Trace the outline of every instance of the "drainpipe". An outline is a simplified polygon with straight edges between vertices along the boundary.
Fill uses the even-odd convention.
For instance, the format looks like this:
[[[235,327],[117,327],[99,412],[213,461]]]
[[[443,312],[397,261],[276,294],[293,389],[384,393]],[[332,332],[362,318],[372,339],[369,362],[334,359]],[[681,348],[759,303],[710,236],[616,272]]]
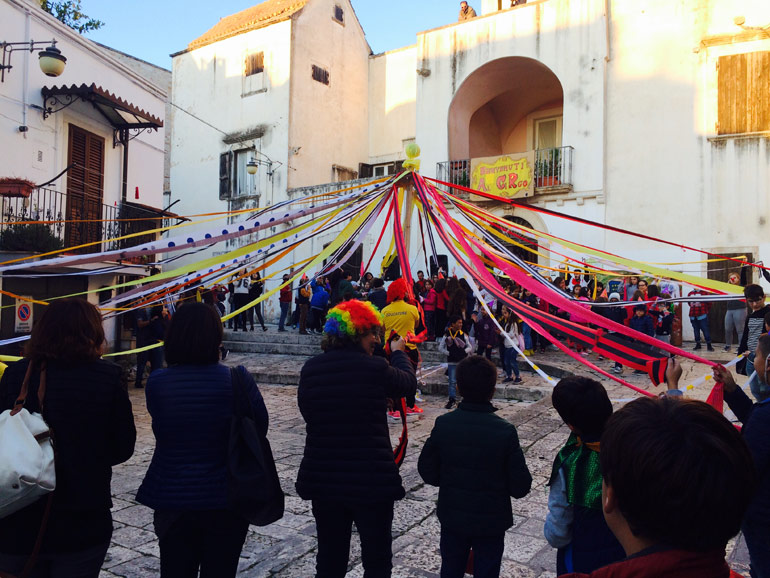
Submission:
[[[602,187],[605,201],[605,218],[607,213],[607,204],[608,192],[607,188],[608,176],[608,110],[609,106],[608,97],[608,90],[609,68],[612,56],[611,45],[611,4],[612,0],[605,0],[605,31],[606,53],[604,61],[603,86],[603,96],[604,100],[603,113],[603,183]],[[604,230],[605,245],[608,233]]]
[[[121,129],[120,133],[120,141],[123,146],[123,159],[122,182],[122,202],[127,202],[127,182],[128,160],[129,142],[128,133],[128,129]]]
[[[24,57],[23,74],[22,109],[22,126],[27,127],[27,109],[28,105],[27,98],[28,87],[29,67],[29,54],[25,50]],[[31,16],[29,10],[25,8],[25,41],[29,41],[31,32],[30,27],[30,20]],[[24,132],[22,137],[27,138],[27,132]]]

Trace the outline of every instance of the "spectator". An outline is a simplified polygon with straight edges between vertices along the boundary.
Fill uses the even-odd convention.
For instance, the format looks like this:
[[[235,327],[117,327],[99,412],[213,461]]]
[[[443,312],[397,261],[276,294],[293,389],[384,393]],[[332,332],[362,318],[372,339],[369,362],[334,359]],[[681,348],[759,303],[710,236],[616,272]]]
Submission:
[[[131,404],[121,381],[121,368],[101,358],[105,342],[101,316],[95,306],[82,299],[60,299],[50,303],[33,327],[31,337],[26,346],[26,358],[8,365],[0,381],[0,412],[14,408],[23,384],[28,386],[25,408],[31,412],[43,413],[55,439],[55,463],[56,485],[43,541],[32,576],[96,578],[107,553],[113,530],[110,483],[113,466],[128,460],[133,454],[136,435]],[[0,572],[20,576],[35,546],[49,498],[44,497],[0,520]],[[38,399],[39,392],[43,396],[44,412]],[[4,488],[5,497],[11,488]]]
[[[603,517],[601,504],[600,439],[606,423],[612,413],[612,405],[603,386],[599,382],[583,377],[568,377],[561,380],[554,389],[552,397],[553,406],[571,432],[566,444],[560,451],[555,459],[550,480],[549,510],[544,529],[545,536],[551,546],[557,548],[557,574],[572,572],[589,572],[607,564],[620,560],[624,557],[623,549],[608,527]]]
[[[352,283],[353,274],[349,271],[344,271],[337,288],[337,302],[347,301],[356,297],[356,293]]]
[[[764,323],[764,318],[770,311],[770,306],[765,305],[765,295],[762,287],[756,284],[749,284],[744,289],[744,295],[750,310],[745,322],[738,353],[749,352],[746,363],[745,373],[750,376],[754,370],[754,362],[756,346],[759,338],[763,331]],[[757,401],[762,401],[770,397],[770,389],[767,385],[752,379],[751,392]]]
[[[447,308],[449,296],[446,290],[447,281],[442,278],[437,281],[434,287],[436,294],[435,319],[435,335],[443,335],[446,328],[447,318]]]
[[[610,416],[601,439],[600,462],[603,480],[602,507],[606,523],[623,547],[628,558],[586,574],[566,574],[562,578],[608,578],[623,577],[646,578],[672,577],[693,578],[727,578],[732,574],[724,558],[727,541],[737,534],[756,485],[755,470],[749,450],[734,426],[711,406],[699,401],[644,397],[630,402]],[[678,380],[681,370],[677,363],[671,363],[666,378]],[[679,376],[669,372],[677,366]]]
[[[322,327],[325,322],[325,316],[329,301],[329,293],[326,289],[325,284],[326,278],[320,277],[311,281],[311,285],[312,295],[310,303],[310,317],[309,324],[311,332],[320,334],[322,331]]]
[[[726,343],[723,351],[730,351],[733,343],[733,334],[735,333],[738,337],[738,344],[745,324],[747,312],[746,302],[742,299],[737,298],[727,302],[727,308],[724,321],[725,339]],[[735,285],[740,285],[740,278],[738,273],[731,273],[728,279],[728,283]]]
[[[422,304],[427,332],[427,340],[431,341],[435,340],[436,330],[436,307],[437,295],[431,280],[425,280],[425,292]]]
[[[307,319],[310,302],[311,292],[309,285],[309,280],[304,274],[298,288],[298,294],[296,302],[299,310],[299,334],[307,335]]]
[[[352,524],[355,523],[361,542],[364,572],[365,576],[390,576],[392,565],[391,529],[394,503],[406,495],[393,455],[386,414],[387,398],[414,397],[417,384],[412,363],[404,352],[405,344],[402,338],[392,341],[390,364],[382,357],[372,355],[382,333],[380,314],[370,303],[352,300],[340,304],[329,312],[324,330],[323,353],[308,360],[302,368],[298,391],[298,406],[308,427],[305,448],[296,483],[297,492],[302,499],[311,500],[318,540],[316,576],[344,576],[347,572]]]
[[[517,317],[507,306],[504,310],[504,329],[505,335],[502,336],[504,345],[503,356],[503,367],[506,377],[502,383],[508,383],[512,382],[516,384],[522,383],[517,359],[518,353],[514,346],[515,343],[517,347],[520,345],[520,336]]]
[[[253,271],[251,278],[251,282],[249,288],[249,302],[252,302],[259,298],[262,294],[264,289],[264,284],[258,271]],[[263,331],[267,331],[262,312],[262,303],[258,303],[249,310],[249,314],[248,316],[251,330],[254,331],[254,315],[255,313]]]
[[[384,280],[380,278],[375,278],[372,283],[372,289],[368,295],[368,300],[378,308],[381,312],[387,304],[387,294],[384,285]]]
[[[475,335],[477,342],[477,353],[484,356],[490,361],[492,358],[492,352],[493,348],[497,342],[497,332],[494,323],[484,307],[481,313],[481,317],[476,321],[475,328]]]
[[[244,272],[239,276],[234,276],[233,281],[234,293],[233,310],[237,311],[246,306],[249,302],[249,297],[250,279]],[[240,326],[244,332],[247,331],[247,324],[248,314],[246,310],[243,310],[234,318],[234,331],[238,331]]]
[[[458,387],[463,399],[457,410],[438,417],[430,436],[423,448],[418,461],[418,470],[425,483],[439,487],[437,514],[441,527],[440,551],[441,555],[441,577],[460,578],[464,575],[471,547],[474,554],[473,564],[474,576],[489,578],[499,576],[504,546],[505,531],[513,525],[511,497],[522,498],[530,492],[532,479],[519,443],[518,435],[514,425],[495,415],[495,409],[490,402],[494,394],[497,375],[496,367],[484,358],[473,356],[460,361],[457,368]]]
[[[447,354],[448,399],[444,409],[452,409],[456,403],[456,372],[457,364],[468,356],[472,349],[472,344],[470,338],[462,330],[462,319],[458,314],[450,317],[447,330],[443,338],[442,349]]]
[[[413,284],[413,291],[416,297],[418,296],[422,296],[426,290],[425,286],[426,282],[423,271],[418,271],[417,275],[418,277],[417,281]]]
[[[136,326],[136,348],[143,348],[157,343],[163,337],[158,335],[157,324],[160,320],[157,317],[157,310],[154,314],[152,308],[139,308],[134,311]],[[142,388],[145,370],[148,360],[150,364],[150,373],[162,367],[163,357],[163,348],[160,346],[147,350],[138,352],[136,356],[137,361],[135,383],[135,388]]]
[[[694,331],[695,345],[694,350],[701,350],[701,339],[700,334],[702,330],[706,342],[708,351],[714,351],[711,340],[708,318],[708,314],[710,307],[709,302],[695,301],[689,303],[689,317]],[[696,288],[688,293],[688,297],[703,295],[707,294],[701,290]]]
[[[197,576],[199,567],[202,576],[236,576],[239,558],[249,525],[246,520],[227,508],[227,451],[230,438],[230,419],[233,413],[233,390],[230,368],[218,363],[223,333],[221,321],[212,309],[202,304],[194,303],[181,307],[173,317],[166,336],[166,359],[169,367],[153,374],[148,381],[146,397],[156,443],[151,462],[137,495],[137,501],[155,510],[154,525],[159,542],[162,576]],[[267,435],[268,415],[261,395],[251,376],[243,367],[238,367],[260,434]]]
[[[289,274],[284,274],[282,278],[282,284],[286,284],[280,289],[279,298],[280,314],[278,332],[286,332],[285,323],[288,316],[292,300],[292,290],[291,285],[289,282],[290,277]]]
[[[474,9],[468,5],[467,1],[463,0],[460,4],[460,9],[458,21],[463,21],[471,19],[477,17],[476,13]]]

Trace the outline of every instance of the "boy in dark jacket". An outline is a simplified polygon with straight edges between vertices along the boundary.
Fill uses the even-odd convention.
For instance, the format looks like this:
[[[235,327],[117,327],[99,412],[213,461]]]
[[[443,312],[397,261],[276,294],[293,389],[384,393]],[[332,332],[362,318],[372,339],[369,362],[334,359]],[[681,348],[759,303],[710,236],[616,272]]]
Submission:
[[[441,576],[445,578],[463,577],[471,548],[474,553],[474,575],[480,577],[499,577],[504,545],[504,533],[514,524],[510,497],[523,498],[530,490],[532,479],[520,447],[516,429],[511,423],[494,415],[495,409],[490,402],[494,393],[497,375],[496,366],[481,356],[470,356],[457,365],[457,385],[463,399],[457,410],[438,417],[419,458],[418,471],[425,482],[439,487],[437,515],[441,524],[440,550],[442,559]]]
[[[449,318],[447,330],[443,339],[443,347],[446,351],[447,357],[448,393],[448,399],[445,409],[452,409],[456,403],[456,387],[457,381],[456,376],[457,364],[465,358],[472,349],[470,339],[462,330],[462,325],[463,321],[461,315],[454,315]]]
[[[624,557],[623,549],[608,527],[602,515],[601,502],[601,490],[602,480],[599,462],[600,450],[599,440],[607,420],[612,414],[612,405],[603,386],[597,381],[583,377],[568,377],[561,380],[554,389],[552,399],[553,406],[572,432],[567,442],[555,459],[550,481],[549,510],[544,529],[545,536],[551,546],[557,548],[557,573],[561,574],[574,571],[589,572],[607,564],[620,560]]]

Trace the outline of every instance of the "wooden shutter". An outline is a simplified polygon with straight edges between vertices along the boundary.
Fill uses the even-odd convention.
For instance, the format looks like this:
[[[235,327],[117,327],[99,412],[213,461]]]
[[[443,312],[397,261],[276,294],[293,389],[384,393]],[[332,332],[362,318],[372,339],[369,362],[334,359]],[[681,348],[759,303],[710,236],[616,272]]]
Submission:
[[[220,154],[219,182],[220,180],[219,195],[220,200],[225,200],[230,198],[231,194],[232,171],[233,157],[233,152],[231,151]]]
[[[364,163],[359,163],[359,178],[369,178],[373,176],[373,169],[372,165]]]
[[[68,165],[72,167],[68,173],[67,184],[66,220],[79,222],[68,222],[65,227],[65,246],[72,246],[101,240],[103,227],[103,185],[105,142],[103,138],[70,123],[68,145]],[[99,247],[88,247],[81,250],[85,252],[99,250]]]
[[[720,57],[718,61],[718,134],[737,134],[766,131],[770,131],[770,77],[770,52],[754,52]]]

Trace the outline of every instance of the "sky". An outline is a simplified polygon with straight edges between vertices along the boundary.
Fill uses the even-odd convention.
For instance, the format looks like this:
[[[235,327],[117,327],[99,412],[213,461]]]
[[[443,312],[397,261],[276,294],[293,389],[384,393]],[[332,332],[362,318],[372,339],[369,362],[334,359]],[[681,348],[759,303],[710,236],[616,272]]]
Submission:
[[[184,49],[187,44],[215,25],[219,19],[261,2],[253,0],[82,0],[83,11],[90,17],[98,19],[106,23],[101,29],[87,34],[88,38],[162,67],[171,69],[171,54]],[[373,52],[378,53],[414,44],[418,32],[442,26],[456,21],[460,0],[352,0],[353,6]]]

